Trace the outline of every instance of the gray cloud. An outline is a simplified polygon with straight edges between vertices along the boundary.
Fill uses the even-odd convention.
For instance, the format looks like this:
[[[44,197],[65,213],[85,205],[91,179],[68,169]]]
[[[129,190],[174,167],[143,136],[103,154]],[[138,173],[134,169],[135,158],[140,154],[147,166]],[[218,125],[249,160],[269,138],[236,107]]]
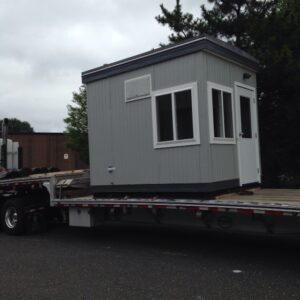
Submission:
[[[149,1],[129,0],[97,0],[48,0],[44,1],[36,0],[24,0],[6,1],[2,0],[0,4],[0,34],[1,38],[0,51],[0,118],[7,117],[16,117],[30,122],[37,131],[64,131],[63,119],[67,114],[66,106],[71,102],[72,92],[77,90],[81,83],[81,72],[88,69],[146,51],[156,47],[162,42],[166,42],[169,30],[157,23],[154,17],[160,13],[159,3],[163,3],[170,9],[174,7],[175,0],[153,0]],[[184,9],[200,16],[200,4],[205,1],[182,0]]]

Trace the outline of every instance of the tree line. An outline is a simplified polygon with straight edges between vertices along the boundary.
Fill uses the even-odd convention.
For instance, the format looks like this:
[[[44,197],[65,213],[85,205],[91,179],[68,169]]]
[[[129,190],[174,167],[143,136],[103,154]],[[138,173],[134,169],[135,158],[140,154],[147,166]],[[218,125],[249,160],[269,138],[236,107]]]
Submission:
[[[11,133],[32,133],[35,131],[29,122],[20,120],[16,118],[9,118],[7,119],[8,123],[8,132]],[[3,120],[0,119],[0,132],[2,126]]]

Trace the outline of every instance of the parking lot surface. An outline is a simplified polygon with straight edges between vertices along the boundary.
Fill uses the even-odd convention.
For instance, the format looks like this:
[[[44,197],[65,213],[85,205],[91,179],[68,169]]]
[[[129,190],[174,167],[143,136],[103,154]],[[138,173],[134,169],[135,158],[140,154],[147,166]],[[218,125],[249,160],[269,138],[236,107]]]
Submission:
[[[57,226],[46,233],[15,237],[0,233],[0,299],[195,299],[199,300],[210,299],[300,299],[300,237],[296,235],[292,236],[269,236],[203,231],[191,228],[132,225],[111,225],[95,229],[71,228],[64,226]]]

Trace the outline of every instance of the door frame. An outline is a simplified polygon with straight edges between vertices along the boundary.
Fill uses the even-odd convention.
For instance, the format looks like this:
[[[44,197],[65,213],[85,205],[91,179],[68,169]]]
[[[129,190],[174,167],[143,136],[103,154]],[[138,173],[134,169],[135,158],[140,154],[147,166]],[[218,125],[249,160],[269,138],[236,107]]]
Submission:
[[[255,129],[254,133],[255,137],[255,148],[257,167],[258,172],[257,173],[257,182],[261,183],[261,165],[260,156],[259,135],[258,113],[257,104],[257,95],[256,88],[236,81],[234,83],[235,105],[235,109],[236,119],[235,117],[236,125],[236,140],[237,148],[237,156],[238,170],[239,180],[240,186],[242,186],[241,173],[241,153],[240,144],[238,140],[239,138],[239,133],[238,131],[240,126],[238,123],[240,119],[239,115],[237,115],[241,113],[238,110],[237,100],[238,101],[239,101],[238,97],[239,93],[238,92],[238,88],[243,88],[249,90],[253,93],[253,97],[251,100],[253,101],[254,98],[255,103],[254,108],[254,115]]]

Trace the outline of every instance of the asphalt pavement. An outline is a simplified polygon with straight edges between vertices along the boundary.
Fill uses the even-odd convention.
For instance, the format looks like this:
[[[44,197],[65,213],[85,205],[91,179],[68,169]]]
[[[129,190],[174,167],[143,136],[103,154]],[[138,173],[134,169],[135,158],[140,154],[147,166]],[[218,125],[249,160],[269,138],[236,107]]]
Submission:
[[[95,229],[73,228],[65,226],[58,226],[45,233],[16,237],[0,234],[0,299],[144,299],[194,299],[198,300],[217,299],[300,299],[300,236],[273,236],[241,234],[205,231],[191,228],[132,225],[111,225]]]

